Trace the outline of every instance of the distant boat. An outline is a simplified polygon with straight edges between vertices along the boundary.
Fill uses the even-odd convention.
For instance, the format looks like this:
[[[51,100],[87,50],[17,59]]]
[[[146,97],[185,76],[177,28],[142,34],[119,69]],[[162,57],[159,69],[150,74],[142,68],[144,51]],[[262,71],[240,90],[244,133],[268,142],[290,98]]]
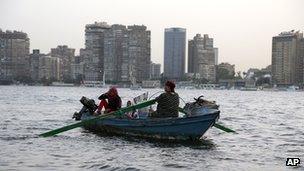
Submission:
[[[103,87],[103,83],[102,85],[100,81],[83,81],[83,84],[82,85],[86,87]]]
[[[86,81],[88,80],[83,81],[82,85],[86,87],[93,87],[106,88],[107,87],[105,83],[105,72],[103,75],[103,80],[101,81]]]
[[[197,89],[193,86],[185,86],[184,89],[187,90],[192,90]]]
[[[204,84],[200,85],[200,88],[204,90],[215,90],[216,89],[216,85],[214,84]]]
[[[71,83],[68,83],[58,82],[54,82],[50,85],[52,86],[63,87],[72,87],[75,85]]]
[[[297,86],[290,86],[285,90],[288,91],[298,91],[299,89],[299,87]]]
[[[131,71],[130,73],[131,77],[130,78],[131,84],[130,89],[133,90],[141,90],[141,86],[138,85],[136,81],[136,79],[133,75]]]
[[[244,91],[257,91],[259,89],[255,87],[243,87],[239,90]]]
[[[137,85],[131,85],[130,88],[132,90],[141,90],[142,89],[141,86]]]

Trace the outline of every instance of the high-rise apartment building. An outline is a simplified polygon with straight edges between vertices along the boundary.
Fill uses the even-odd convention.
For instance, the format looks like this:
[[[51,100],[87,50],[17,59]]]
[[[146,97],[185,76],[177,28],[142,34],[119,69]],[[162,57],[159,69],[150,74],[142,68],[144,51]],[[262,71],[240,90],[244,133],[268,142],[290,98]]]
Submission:
[[[74,61],[71,65],[71,67],[72,79],[77,82],[79,81],[83,81],[84,77],[84,71],[85,63],[83,62],[83,58],[85,55],[85,51],[86,53],[85,49],[82,48],[81,47],[80,52],[79,56],[75,56]]]
[[[199,63],[203,63],[203,59],[204,59],[203,55],[204,47],[204,41],[203,36],[202,38],[200,34],[197,34],[193,39],[188,41],[188,73],[198,73],[198,65]]]
[[[303,67],[302,68],[303,76],[302,81],[302,85],[304,85],[304,38],[300,40],[300,45],[299,49],[298,47],[299,51],[298,53],[302,56],[300,56],[300,59],[302,59],[303,64],[302,62]]]
[[[135,25],[127,27],[123,25],[113,24],[110,29],[109,29],[104,32],[104,67],[105,77],[106,81],[117,82],[130,82],[134,84],[138,82],[149,79],[150,75],[150,31],[146,30],[146,26],[141,26]]]
[[[179,80],[184,77],[185,71],[185,57],[186,33],[186,29],[182,28],[166,28],[165,30],[164,51],[164,76],[170,79],[175,79]]]
[[[82,51],[80,56],[84,56],[84,62],[85,66],[84,70],[85,80],[92,81],[101,81],[104,75],[106,81],[115,82],[121,82],[132,83],[141,82],[150,78],[150,50],[151,52],[150,43],[150,32],[144,25],[133,25],[127,27],[123,25],[115,24],[111,26],[104,23],[96,23],[94,24],[86,25],[86,48]]]
[[[213,45],[213,38],[209,38],[209,37],[206,33],[203,38],[200,34],[197,34],[193,39],[188,41],[188,72],[190,73],[199,74],[201,78],[204,78],[212,82],[216,81],[216,69],[215,65],[217,64],[218,58],[218,48],[214,48]]]
[[[272,79],[274,84],[279,84],[292,85],[290,84],[298,85],[303,83],[303,54],[301,50],[301,46],[303,39],[303,33],[291,31],[289,32],[283,32],[278,35],[272,38]]]
[[[128,43],[128,31],[126,27],[127,26],[122,25],[114,24],[116,25],[112,25],[110,29],[106,30],[104,33],[104,69],[105,77],[106,81],[114,82],[129,81],[129,64]]]
[[[84,62],[75,63],[77,62],[73,63],[72,62],[71,67],[72,78],[75,82],[76,80],[80,81],[78,80],[83,80],[84,76],[84,66],[85,66]]]
[[[61,63],[62,67],[61,73],[62,72],[60,75],[62,75],[62,80],[65,82],[71,82],[72,80],[71,64],[74,63],[75,53],[75,49],[71,48],[70,49],[67,45],[63,45],[61,46],[57,46],[57,48],[52,48],[51,51],[51,56],[53,57],[57,57],[61,59],[62,65]]]
[[[214,48],[215,61],[215,65],[218,65],[218,48]]]
[[[29,51],[30,41],[26,33],[15,31],[11,32],[11,31],[2,32],[0,29],[0,79],[6,80],[4,79],[13,80],[11,79],[19,80],[23,80],[26,78],[30,77]]]
[[[39,60],[39,80],[43,80],[58,81],[61,79],[61,59],[57,57],[45,56],[41,56]]]
[[[40,53],[40,50],[38,49],[33,49],[33,51],[30,55],[30,74],[33,81],[39,81],[39,61],[41,57],[46,56],[45,54]]]
[[[110,26],[105,22],[96,22],[93,24],[87,24],[85,28],[85,50],[83,51],[84,57],[85,68],[84,70],[85,80],[90,81],[101,81],[103,77],[104,65],[104,32],[109,29],[110,29]]]
[[[160,71],[161,73],[161,64],[153,63],[151,61],[150,68],[151,68],[150,71],[150,79],[156,79],[160,78],[160,73],[161,75]]]
[[[149,30],[148,31],[146,26],[142,25],[131,25],[133,26],[128,26],[128,43],[129,63],[130,79],[133,85],[136,79],[136,82],[142,82],[143,80],[147,80],[150,78],[150,74],[151,48],[151,33]]]

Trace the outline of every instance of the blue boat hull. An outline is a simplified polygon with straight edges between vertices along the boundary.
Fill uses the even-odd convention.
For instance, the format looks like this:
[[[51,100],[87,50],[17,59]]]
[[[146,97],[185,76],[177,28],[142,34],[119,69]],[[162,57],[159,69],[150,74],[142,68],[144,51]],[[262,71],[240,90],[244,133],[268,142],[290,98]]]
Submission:
[[[217,110],[207,114],[181,118],[164,118],[132,119],[108,118],[100,120],[84,125],[84,128],[96,133],[133,136],[145,138],[161,139],[172,140],[199,140],[202,136],[216,121],[219,117],[220,111]],[[84,114],[81,119],[84,120],[93,118],[94,117],[88,114]]]

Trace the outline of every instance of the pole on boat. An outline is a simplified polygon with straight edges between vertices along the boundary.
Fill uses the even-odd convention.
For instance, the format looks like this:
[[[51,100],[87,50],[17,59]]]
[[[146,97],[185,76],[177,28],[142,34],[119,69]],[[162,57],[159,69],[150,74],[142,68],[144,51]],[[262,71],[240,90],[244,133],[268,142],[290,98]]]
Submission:
[[[231,133],[229,132],[237,133],[235,131],[231,129],[217,123],[214,123],[214,127],[215,127],[225,132]],[[179,107],[179,111],[182,113],[187,114],[183,109]]]
[[[56,129],[47,132],[39,135],[41,137],[47,137],[55,135],[59,133],[67,131],[75,128],[80,127],[91,122],[93,122],[102,119],[108,118],[115,115],[120,115],[126,112],[132,111],[136,109],[138,109],[152,105],[157,101],[154,99],[152,100],[144,101],[144,102],[134,105],[127,107],[122,108],[119,110],[102,115],[99,116],[91,119],[81,121],[74,124],[73,124]]]
[[[231,129],[217,123],[215,123],[214,126],[215,127],[223,131],[230,133],[230,132],[237,133],[235,131]]]

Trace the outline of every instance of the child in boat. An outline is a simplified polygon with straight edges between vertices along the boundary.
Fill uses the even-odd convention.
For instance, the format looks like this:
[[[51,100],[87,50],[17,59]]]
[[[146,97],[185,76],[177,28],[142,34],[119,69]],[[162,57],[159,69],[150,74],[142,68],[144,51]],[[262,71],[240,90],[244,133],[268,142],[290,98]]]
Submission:
[[[166,91],[156,98],[156,102],[158,103],[156,111],[151,113],[150,116],[151,117],[157,118],[172,117],[178,117],[179,98],[179,95],[174,91],[175,85],[172,81],[166,81],[164,89]]]
[[[109,113],[110,112],[115,111],[121,108],[121,99],[116,88],[115,87],[111,87],[108,91],[108,92],[101,95],[98,99],[101,100],[97,109],[95,112],[95,114],[101,114],[101,111],[104,106],[105,110],[105,113]]]
[[[127,118],[131,119],[135,119],[138,118],[138,113],[137,115],[135,108],[134,110],[126,113],[124,114],[128,117]],[[132,104],[133,103],[129,100],[127,103],[127,107],[131,106]]]

